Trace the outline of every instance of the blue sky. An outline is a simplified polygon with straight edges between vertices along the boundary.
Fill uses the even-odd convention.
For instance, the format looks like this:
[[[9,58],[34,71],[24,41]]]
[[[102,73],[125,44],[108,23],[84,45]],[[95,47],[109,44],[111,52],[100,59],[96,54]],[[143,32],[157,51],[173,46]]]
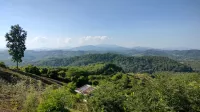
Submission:
[[[200,49],[200,0],[0,0],[0,48],[4,48],[6,43],[4,37],[5,33],[9,31],[11,25],[18,24],[25,29],[28,33],[26,44],[28,49],[43,48],[65,48],[86,45],[109,44],[114,44],[129,47],[139,46],[157,48],[191,48]]]

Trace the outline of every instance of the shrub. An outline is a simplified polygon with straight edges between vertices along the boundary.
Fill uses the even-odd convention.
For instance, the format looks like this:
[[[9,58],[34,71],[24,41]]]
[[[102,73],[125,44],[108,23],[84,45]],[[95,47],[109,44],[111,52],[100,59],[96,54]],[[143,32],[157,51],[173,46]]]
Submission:
[[[6,66],[4,62],[0,62],[0,67],[5,68],[6,68]]]
[[[72,82],[71,82],[67,84],[67,88],[68,87],[70,92],[72,93],[76,93],[75,92],[74,90],[76,89],[76,83]]]
[[[118,72],[120,73],[115,74],[117,75],[112,76],[112,80],[116,81],[117,80],[118,80],[122,78],[122,73]]]
[[[88,78],[83,76],[80,76],[77,81],[77,86],[79,87],[84,85],[88,83]]]
[[[29,65],[24,68],[25,72],[34,74],[39,75],[41,74],[39,70],[39,68],[36,68],[38,67],[31,65]]]
[[[48,69],[46,68],[40,68],[40,73],[43,74],[47,74],[48,73]]]
[[[47,74],[48,74],[49,77],[55,79],[59,78],[58,77],[58,70],[56,69],[49,69]]]
[[[64,80],[65,76],[65,71],[62,70],[58,72],[59,77],[63,78]]]
[[[88,98],[88,107],[89,111],[94,112],[123,112],[124,108],[123,110],[123,100],[125,97],[126,96],[122,95],[121,91],[122,91],[118,86],[117,88],[119,89],[116,89],[115,85],[111,83],[105,83],[102,85],[92,93],[92,97]]]
[[[95,81],[92,81],[92,85],[96,85],[95,86],[99,84],[99,82],[97,80],[93,80]]]
[[[44,92],[43,97],[37,109],[38,112],[69,112],[69,108],[72,108],[74,105],[76,100],[75,96],[71,93],[70,93],[68,89],[64,87],[59,88],[54,90],[51,89]]]

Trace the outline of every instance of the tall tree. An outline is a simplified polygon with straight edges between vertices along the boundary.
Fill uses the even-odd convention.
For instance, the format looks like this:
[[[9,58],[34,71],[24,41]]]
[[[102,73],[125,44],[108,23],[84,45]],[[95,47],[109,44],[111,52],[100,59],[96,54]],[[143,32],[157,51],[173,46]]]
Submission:
[[[9,33],[6,33],[5,37],[7,42],[7,43],[6,47],[10,49],[8,51],[9,53],[12,57],[12,61],[16,62],[17,66],[17,70],[18,68],[18,63],[22,62],[22,57],[24,57],[24,51],[26,50],[25,41],[27,36],[27,32],[17,24],[18,25],[15,25],[11,26],[11,29]]]

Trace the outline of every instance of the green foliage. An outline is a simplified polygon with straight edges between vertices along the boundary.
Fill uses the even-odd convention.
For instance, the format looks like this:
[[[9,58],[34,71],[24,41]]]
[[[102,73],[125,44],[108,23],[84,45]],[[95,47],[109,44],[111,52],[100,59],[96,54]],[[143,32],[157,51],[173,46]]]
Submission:
[[[55,79],[59,78],[58,77],[58,71],[60,70],[56,69],[48,69],[48,74],[47,72],[48,76],[49,77]]]
[[[77,86],[79,87],[84,85],[88,83],[88,78],[83,76],[80,76],[77,81]]]
[[[137,111],[135,112],[142,111],[153,112],[158,111],[162,112],[169,111],[182,111],[193,112],[200,111],[200,106],[199,108],[200,100],[200,75],[196,73],[181,73],[163,72],[160,72],[153,74],[154,78],[153,78],[146,74],[127,75],[125,74],[121,75],[117,74],[110,78],[113,80],[109,82],[107,80],[103,81],[97,89],[95,90],[90,98],[88,98],[88,107],[90,111],[101,112],[101,111],[108,112],[128,112]]]
[[[173,60],[166,57],[152,56],[144,56],[140,57],[126,56],[108,53],[104,54],[91,54],[69,58],[53,58],[40,62],[36,63],[37,65],[50,66],[60,66],[79,65],[88,65],[94,63],[112,63],[116,65],[109,64],[111,65],[107,65],[108,68],[107,71],[103,71],[106,72],[103,74],[111,74],[109,73],[115,71],[118,69],[119,71],[117,72],[123,71],[119,69],[122,68],[126,73],[132,72],[139,73],[137,72],[146,73],[152,73],[158,71],[165,71],[184,72],[191,72],[193,71],[191,67],[185,65]],[[103,72],[99,68],[97,72]],[[96,68],[98,68],[102,65],[94,65],[99,67]],[[94,73],[92,74],[97,74],[95,73]],[[121,68],[116,68],[119,67]]]
[[[5,68],[6,68],[6,66],[4,62],[0,62],[0,67]]]
[[[67,86],[70,92],[73,93],[75,92],[76,87],[76,83],[72,82],[71,82],[67,84]]]
[[[174,60],[182,62],[189,61],[193,61],[192,63],[200,60],[200,50],[158,50],[154,49],[142,50],[143,51],[139,50],[131,49],[133,50],[126,50],[122,52],[114,51],[71,51],[61,50],[41,51],[37,51],[29,50],[25,51],[26,56],[22,59],[25,60],[21,65],[31,64],[35,64],[35,60],[40,62],[36,62],[39,65],[44,65],[48,66],[52,65],[56,66],[77,65],[87,65],[92,63],[96,63],[96,62],[86,58],[82,60],[78,58],[68,59],[68,61],[64,61],[65,59],[62,58],[67,58],[76,56],[80,56],[88,54],[97,54],[108,53],[108,52],[126,55],[131,56],[160,56],[167,57]],[[10,55],[6,52],[8,51],[0,51],[0,58],[1,60],[5,60],[6,65],[13,66],[14,66],[14,64],[6,58]],[[108,62],[112,60],[114,56],[108,59],[111,59],[106,61],[104,62]],[[58,61],[57,57],[59,60],[63,60],[62,61]],[[197,65],[195,64],[194,68]],[[96,61],[99,62],[99,60]],[[193,64],[190,65],[193,66]],[[47,59],[50,58],[52,59]]]
[[[86,75],[85,70],[84,72],[82,68],[74,67],[69,67],[66,73],[66,78],[70,80],[71,81],[76,82],[81,75],[83,76]]]
[[[63,87],[60,88],[54,90],[50,89],[50,90],[47,89],[44,93],[42,99],[42,100],[39,105],[37,109],[38,111],[39,112],[68,112],[70,107],[71,109],[74,105],[76,100],[74,96],[69,92],[67,88]]]
[[[181,73],[174,75],[169,74],[171,73],[155,73],[156,81],[157,82],[161,85],[159,85],[162,89],[161,91],[164,96],[166,96],[166,100],[168,101],[168,105],[172,107],[173,107],[174,110],[179,111],[200,111],[200,107],[198,106],[200,103],[200,99],[199,101],[200,95],[200,94],[198,94],[200,91],[200,75],[196,73],[189,74],[185,73]]]
[[[88,98],[88,105],[89,111],[94,112],[123,112],[123,108],[122,103],[123,105],[123,99],[126,97],[119,91],[122,91],[122,89],[118,88],[116,88],[114,84],[106,82],[104,82],[104,84],[99,87],[95,92],[94,90],[92,97]]]
[[[93,80],[92,83],[92,85],[96,86],[100,83],[96,80]]]
[[[110,63],[94,63],[96,64],[92,64],[85,66],[81,66],[81,69],[82,67],[84,71],[85,69],[86,73],[88,73],[90,75],[96,74],[97,76],[97,74],[110,75],[114,74],[118,72],[123,72],[123,69],[120,67],[114,64]]]
[[[11,26],[11,29],[9,33],[6,33],[5,37],[6,39],[6,41],[8,41],[6,46],[8,46],[6,47],[10,49],[8,50],[10,55],[12,56],[12,60],[15,62],[17,62],[17,69],[18,67],[18,63],[21,62],[22,62],[22,57],[24,57],[24,51],[26,50],[25,41],[27,36],[27,32],[24,30],[18,25],[13,25],[15,26]]]
[[[25,72],[34,74],[39,75],[41,74],[39,68],[36,68],[38,67],[31,65],[27,65],[29,66],[26,66],[23,68]]]
[[[46,68],[40,68],[40,73],[43,74],[47,74],[48,73],[48,69]]]
[[[123,74],[122,73],[118,73],[114,75],[114,77],[113,75],[111,79],[115,81],[121,79]]]
[[[181,61],[181,62],[192,67],[194,71],[196,71],[200,72],[200,60],[185,60]]]
[[[40,76],[35,76],[29,80],[23,81],[23,83],[15,83],[8,85],[9,81],[7,82],[1,81],[1,78],[6,79],[14,79],[11,76],[7,78],[3,77],[13,74],[21,75],[20,74],[5,68],[0,68],[0,94],[1,98],[6,100],[0,100],[0,107],[7,105],[11,102],[10,106],[14,111],[35,112],[47,112],[52,111],[56,112],[69,111],[74,111],[105,112],[153,112],[157,111],[162,112],[168,111],[175,112],[196,112],[200,111],[200,74],[195,72],[191,73],[181,72],[156,72],[152,74],[144,73],[124,73],[117,65],[109,64],[98,63],[85,66],[75,67],[71,66],[67,67],[51,68],[40,68],[36,67],[40,72],[44,70],[43,74],[47,73],[47,77],[48,76],[57,80],[57,82],[62,79],[69,79],[66,87],[64,86],[59,87],[54,85],[47,87],[43,86],[42,82],[38,82],[37,80],[40,79]],[[89,84],[95,85],[95,89],[91,95],[85,96],[80,94],[76,94],[75,89],[80,86],[84,85]],[[29,72],[35,71],[35,67],[30,65],[31,66],[22,67],[24,71],[26,67]],[[36,77],[38,79],[32,79]],[[30,74],[26,76],[30,76]]]
[[[66,74],[65,75],[65,71],[62,70],[58,72],[59,77],[61,78],[65,78]]]

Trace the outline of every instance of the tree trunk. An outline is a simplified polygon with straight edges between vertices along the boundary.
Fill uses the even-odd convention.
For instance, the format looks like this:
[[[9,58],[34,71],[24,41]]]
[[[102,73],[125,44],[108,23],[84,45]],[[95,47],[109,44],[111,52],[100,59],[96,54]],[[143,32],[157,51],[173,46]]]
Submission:
[[[17,62],[17,71],[18,69],[18,60]]]

